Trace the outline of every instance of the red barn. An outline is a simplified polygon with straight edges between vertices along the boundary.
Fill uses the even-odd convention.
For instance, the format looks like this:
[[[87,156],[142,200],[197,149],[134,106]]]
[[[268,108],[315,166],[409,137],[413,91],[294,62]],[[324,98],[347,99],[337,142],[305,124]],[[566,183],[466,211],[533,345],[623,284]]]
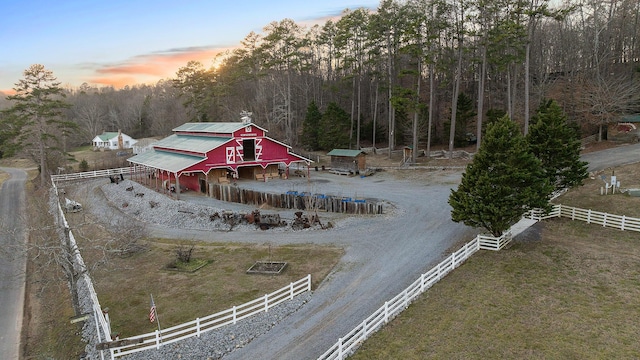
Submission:
[[[291,152],[291,147],[266,136],[267,130],[251,123],[249,117],[244,117],[242,122],[186,123],[174,129],[174,134],[153,144],[152,149],[127,159],[135,169],[134,174],[156,182],[156,187],[173,190],[178,193],[182,190],[189,190],[207,193],[210,188],[209,184],[220,183],[228,183],[234,178],[254,179],[263,181],[276,177],[287,178],[289,166],[294,163],[310,164],[311,160]]]

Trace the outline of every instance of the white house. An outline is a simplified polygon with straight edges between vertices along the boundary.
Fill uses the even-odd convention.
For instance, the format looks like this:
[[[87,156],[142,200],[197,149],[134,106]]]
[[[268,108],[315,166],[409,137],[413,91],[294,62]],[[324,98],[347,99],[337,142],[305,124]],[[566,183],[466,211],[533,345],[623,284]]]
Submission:
[[[94,148],[101,149],[118,150],[123,149],[130,149],[138,141],[119,131],[117,132],[104,132],[100,135],[98,135],[92,140],[92,144]]]

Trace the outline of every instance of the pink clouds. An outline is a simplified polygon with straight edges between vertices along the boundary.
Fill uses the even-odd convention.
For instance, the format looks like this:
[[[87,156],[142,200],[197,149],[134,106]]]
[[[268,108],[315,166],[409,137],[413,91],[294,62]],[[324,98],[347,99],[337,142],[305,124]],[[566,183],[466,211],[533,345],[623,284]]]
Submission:
[[[91,77],[87,82],[119,88],[127,85],[131,85],[143,83],[154,83],[161,79],[173,77],[180,67],[186,66],[187,62],[193,60],[201,62],[205,67],[209,67],[212,63],[216,55],[229,49],[227,48],[196,47],[192,48],[171,49],[165,52],[153,53],[134,57],[122,63],[103,66],[95,70],[96,75]]]

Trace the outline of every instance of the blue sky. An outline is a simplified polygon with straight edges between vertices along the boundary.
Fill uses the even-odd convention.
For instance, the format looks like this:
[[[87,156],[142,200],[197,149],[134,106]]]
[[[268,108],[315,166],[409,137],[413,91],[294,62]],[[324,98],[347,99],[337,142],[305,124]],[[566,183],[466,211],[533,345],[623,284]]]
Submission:
[[[329,0],[311,1],[289,0],[193,0],[189,1],[147,0],[131,1],[111,0],[98,1],[54,0],[0,0],[0,91],[7,93],[23,75],[23,71],[32,64],[38,63],[51,70],[63,86],[77,87],[84,82],[100,86],[113,85],[117,87],[139,83],[154,83],[160,79],[173,77],[178,69],[190,60],[197,60],[208,66],[217,52],[237,46],[252,30],[258,33],[271,22],[289,18],[299,24],[324,23],[326,19],[340,14],[345,8],[354,9],[361,7],[376,9],[380,0]]]

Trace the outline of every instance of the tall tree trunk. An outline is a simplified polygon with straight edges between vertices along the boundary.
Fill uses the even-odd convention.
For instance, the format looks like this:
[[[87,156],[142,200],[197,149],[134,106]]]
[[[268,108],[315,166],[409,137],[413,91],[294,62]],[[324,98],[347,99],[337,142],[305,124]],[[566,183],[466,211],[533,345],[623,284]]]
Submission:
[[[482,45],[482,62],[480,71],[480,75],[478,85],[478,105],[477,118],[476,151],[479,150],[481,142],[482,134],[483,115],[484,95],[486,72],[487,57],[486,50],[486,45]]]
[[[432,134],[432,129],[434,109],[435,95],[435,89],[434,82],[435,84],[434,74],[435,66],[433,62],[431,62],[429,68],[430,66],[430,74],[429,85],[430,89],[429,106],[428,125],[427,136],[427,140],[426,155],[428,160],[430,157],[430,149]]]
[[[413,126],[412,133],[413,137],[412,146],[413,146],[412,153],[412,163],[415,164],[416,162],[418,147],[418,126],[419,114],[420,94],[421,86],[422,64],[421,55],[418,60],[418,75],[416,89],[415,109],[414,110]]]
[[[459,92],[460,86],[461,73],[462,61],[462,41],[461,38],[458,42],[459,49],[458,50],[458,62],[455,76],[453,96],[452,99],[452,105],[450,129],[449,140],[449,159],[453,158],[454,143],[455,137],[455,131],[457,111],[457,100]]]

